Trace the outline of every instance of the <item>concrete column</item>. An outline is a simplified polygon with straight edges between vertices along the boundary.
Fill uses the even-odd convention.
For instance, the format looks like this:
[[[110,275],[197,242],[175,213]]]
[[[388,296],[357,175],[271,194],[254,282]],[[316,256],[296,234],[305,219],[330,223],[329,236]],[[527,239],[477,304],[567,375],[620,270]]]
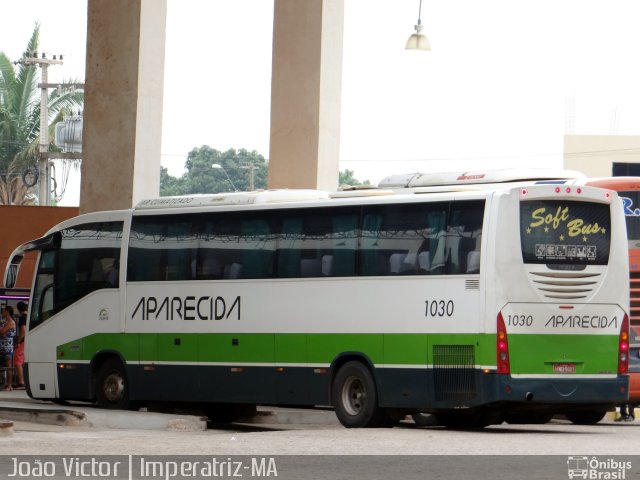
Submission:
[[[159,192],[160,152],[161,147],[166,15],[166,0],[88,0],[87,42],[82,175],[80,199],[80,213],[102,210],[129,208],[144,198],[157,197]]]
[[[344,0],[275,0],[273,43],[271,125],[269,164],[269,188],[314,188],[332,190],[337,189],[340,133],[340,117]]]

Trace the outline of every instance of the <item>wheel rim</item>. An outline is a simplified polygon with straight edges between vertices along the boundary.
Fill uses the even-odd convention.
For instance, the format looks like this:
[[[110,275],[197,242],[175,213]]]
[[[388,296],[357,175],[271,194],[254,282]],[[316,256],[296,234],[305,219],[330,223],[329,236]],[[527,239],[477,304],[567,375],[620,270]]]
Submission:
[[[124,378],[117,372],[112,372],[108,375],[107,375],[103,383],[103,390],[105,399],[111,403],[116,403],[123,398],[124,390]]]
[[[352,376],[347,378],[342,389],[342,404],[346,413],[353,416],[360,414],[366,407],[367,403],[367,394],[363,383],[359,377]]]

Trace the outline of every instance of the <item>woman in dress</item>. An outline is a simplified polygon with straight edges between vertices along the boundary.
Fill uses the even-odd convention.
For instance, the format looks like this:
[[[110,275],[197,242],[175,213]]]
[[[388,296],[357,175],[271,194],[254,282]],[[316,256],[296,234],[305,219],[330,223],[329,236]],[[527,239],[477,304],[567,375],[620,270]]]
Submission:
[[[14,345],[14,339],[16,331],[16,325],[13,316],[13,307],[7,306],[2,309],[2,318],[0,321],[0,354],[4,359],[6,370],[6,377],[7,381],[4,390],[12,390],[13,376],[12,360]]]

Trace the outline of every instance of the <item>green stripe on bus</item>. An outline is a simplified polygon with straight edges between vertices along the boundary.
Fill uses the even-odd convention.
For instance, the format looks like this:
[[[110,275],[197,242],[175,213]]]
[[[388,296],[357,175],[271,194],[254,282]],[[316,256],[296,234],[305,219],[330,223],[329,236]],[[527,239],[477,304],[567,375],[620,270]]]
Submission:
[[[425,365],[434,363],[431,352],[434,345],[469,345],[475,347],[475,365],[495,365],[495,335],[461,334],[310,334],[236,333],[209,334],[151,333],[147,334],[99,333],[59,346],[57,357],[59,361],[69,360],[90,361],[98,352],[109,351],[118,352],[126,361],[191,362],[295,363],[330,364],[340,353],[363,353],[375,364],[404,365]]]
[[[339,354],[363,352],[374,364],[397,365],[434,365],[433,346],[469,345],[474,347],[473,365],[482,366],[495,366],[495,334],[284,334],[262,333],[182,334],[178,333],[146,334],[103,334],[92,335],[58,347],[58,360],[90,361],[98,352],[117,351],[126,361],[161,362],[198,362],[286,364],[330,364]],[[554,374],[554,364],[575,364],[577,374],[615,373],[617,369],[617,336],[589,335],[513,335],[508,336],[512,374]]]

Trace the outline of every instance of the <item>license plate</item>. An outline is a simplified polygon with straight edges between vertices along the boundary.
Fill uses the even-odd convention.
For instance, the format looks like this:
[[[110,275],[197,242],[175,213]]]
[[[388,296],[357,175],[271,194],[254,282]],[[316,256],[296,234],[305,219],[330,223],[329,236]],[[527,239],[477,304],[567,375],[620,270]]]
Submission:
[[[576,364],[574,363],[554,363],[553,366],[553,372],[556,373],[563,374],[567,374],[576,373]]]

